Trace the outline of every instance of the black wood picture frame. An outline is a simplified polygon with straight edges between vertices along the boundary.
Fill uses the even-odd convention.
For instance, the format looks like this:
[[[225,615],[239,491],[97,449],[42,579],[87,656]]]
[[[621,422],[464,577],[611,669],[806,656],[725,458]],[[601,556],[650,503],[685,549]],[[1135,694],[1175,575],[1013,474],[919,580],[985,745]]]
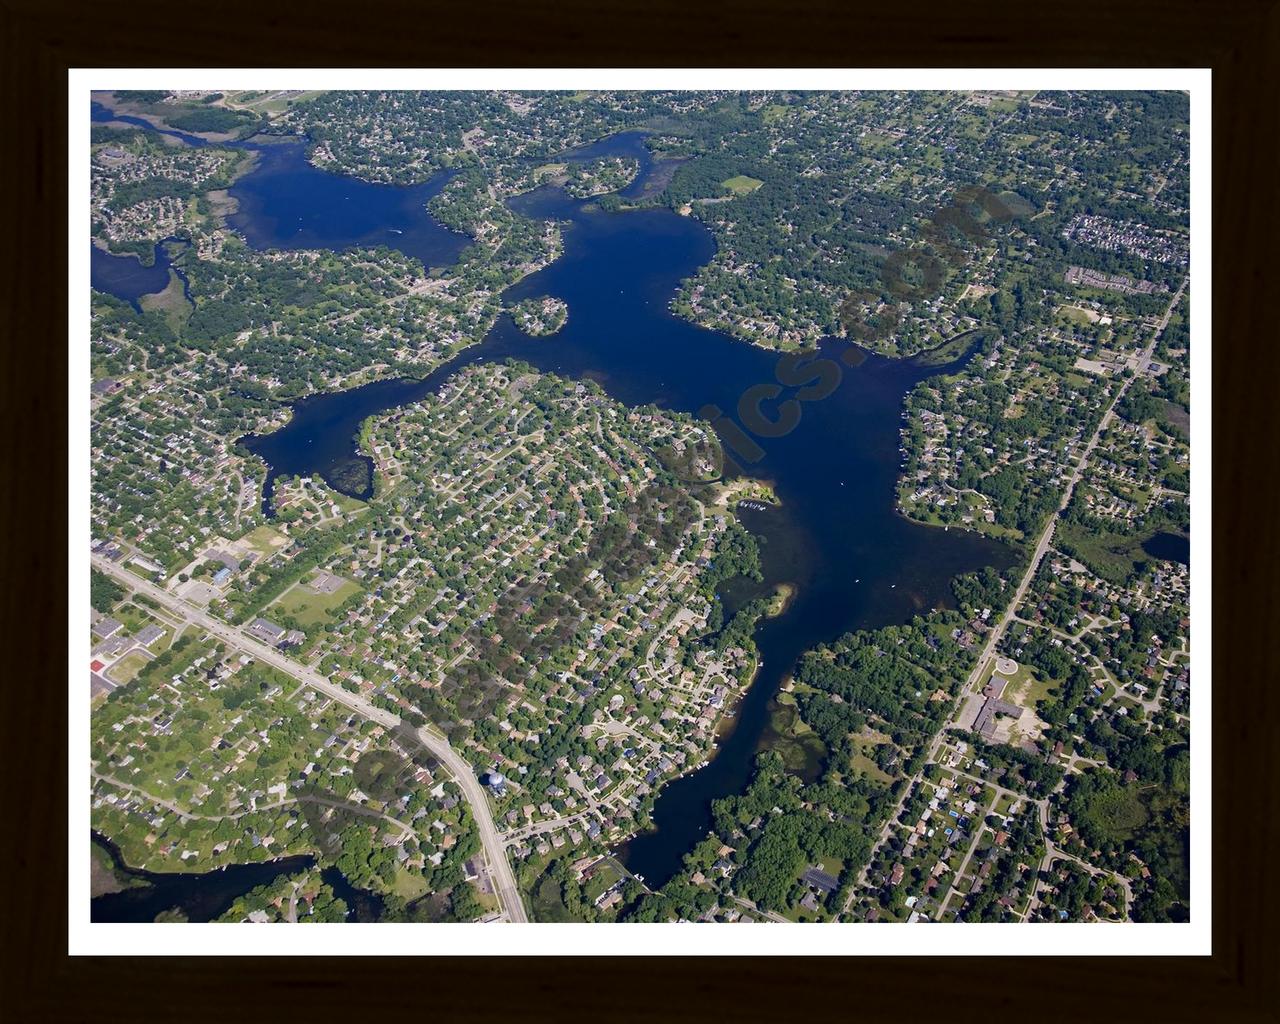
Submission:
[[[576,0],[442,4],[249,3],[89,5],[57,0],[6,0],[0,7],[0,98],[5,106],[3,360],[0,384],[10,466],[3,491],[6,667],[0,726],[7,778],[2,850],[9,892],[0,916],[8,940],[0,1005],[12,1021],[210,1019],[235,1015],[340,1018],[407,1013],[447,1020],[601,1019],[790,1021],[800,1019],[1103,1019],[1272,1021],[1280,1018],[1276,883],[1270,867],[1280,816],[1271,628],[1275,623],[1277,443],[1269,418],[1277,394],[1270,252],[1276,226],[1280,6],[1274,1],[1015,4],[960,5],[933,0],[909,5],[747,2],[700,6],[667,0],[596,5]],[[72,958],[67,955],[66,546],[67,526],[67,69],[73,67],[283,67],[1211,67],[1213,71],[1213,682],[1213,955],[1199,958],[888,959],[771,958],[767,963],[715,958],[329,960],[325,958]]]

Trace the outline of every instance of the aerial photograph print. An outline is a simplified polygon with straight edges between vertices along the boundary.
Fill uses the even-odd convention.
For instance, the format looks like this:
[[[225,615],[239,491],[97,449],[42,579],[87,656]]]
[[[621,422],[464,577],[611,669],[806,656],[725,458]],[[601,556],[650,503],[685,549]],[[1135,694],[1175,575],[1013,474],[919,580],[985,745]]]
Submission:
[[[208,72],[207,87],[72,90],[72,262],[90,256],[72,290],[89,337],[72,337],[82,382],[88,521],[71,553],[89,587],[73,611],[72,782],[86,816],[72,819],[73,917],[84,924],[425,923],[424,934],[502,936],[506,924],[828,923],[848,928],[715,930],[874,943],[895,925],[1022,925],[1012,943],[1095,938],[1142,924],[1192,926],[1192,905],[1191,90],[1158,88],[773,88],[622,88],[434,88],[229,88]],[[312,929],[144,929],[167,943]],[[653,932],[592,928],[602,944]]]

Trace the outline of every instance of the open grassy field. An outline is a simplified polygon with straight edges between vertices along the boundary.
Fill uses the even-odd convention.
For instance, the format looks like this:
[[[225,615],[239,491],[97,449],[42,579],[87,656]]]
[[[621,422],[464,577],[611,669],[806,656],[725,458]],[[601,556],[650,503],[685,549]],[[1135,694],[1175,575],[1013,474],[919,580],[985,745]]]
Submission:
[[[723,186],[738,195],[747,194],[756,190],[764,184],[762,180],[744,175],[737,175],[722,182]]]
[[[881,733],[872,731],[863,733],[855,738],[853,742],[855,753],[851,760],[850,769],[859,775],[864,776],[880,784],[887,785],[892,782],[892,778],[878,766],[870,755],[876,747],[890,741],[889,737]]]
[[[1124,582],[1134,570],[1137,563],[1148,559],[1142,548],[1144,536],[1099,530],[1087,530],[1074,523],[1065,522],[1060,525],[1058,534],[1062,544],[1069,547],[1076,557],[1098,575],[1107,581],[1119,584]]]
[[[108,674],[112,681],[122,684],[132,681],[147,663],[149,659],[139,651],[133,651],[110,667]]]
[[[1163,404],[1163,418],[1164,422],[1181,434],[1185,439],[1190,437],[1190,411],[1177,403],[1165,400]]]
[[[890,136],[874,132],[868,132],[860,137],[859,142],[860,146],[870,152],[875,152],[892,147],[896,144],[896,140]]]
[[[1110,840],[1119,843],[1133,838],[1149,819],[1147,803],[1143,798],[1143,793],[1133,786],[1123,786],[1096,798],[1089,808],[1089,824]]]
[[[356,498],[330,490],[325,496],[325,500],[317,503],[322,513],[327,513],[331,506],[336,506],[341,515],[348,515],[368,507],[368,503]],[[375,482],[378,478],[375,473]]]
[[[176,331],[184,324],[192,309],[185,296],[182,283],[174,270],[170,268],[168,285],[162,291],[141,297],[140,304],[144,310],[162,313],[172,328]]]
[[[316,90],[297,92],[273,90],[269,91],[244,91],[225,94],[222,104],[230,108],[250,110],[259,113],[275,114],[283,112],[291,106],[317,97],[323,94],[324,90]]]
[[[551,877],[549,873],[544,873],[531,891],[530,907],[534,922],[569,922],[575,920],[562,900],[560,884]]]
[[[425,879],[420,873],[410,872],[401,866],[397,866],[395,881],[392,887],[394,893],[409,902],[419,898],[427,892],[427,883]]]
[[[259,555],[259,562],[264,561],[273,555],[288,543],[288,539],[278,531],[271,527],[265,525],[256,528],[240,539]]]
[[[296,585],[287,591],[270,607],[293,617],[305,628],[327,625],[334,610],[360,589],[357,583],[348,580],[337,590],[329,594],[313,592],[304,582]]]
[[[989,104],[988,109],[995,113],[1008,113],[1017,109],[1020,103],[1020,98],[1012,97],[993,97]]]
[[[1012,677],[1003,677],[1011,679],[1004,691],[1002,699],[1036,711],[1040,703],[1047,700],[1056,693],[1057,687],[1047,680],[1040,678],[1032,668],[1025,664],[1020,664],[1017,670]]]
[[[1099,321],[1100,315],[1094,311],[1077,306],[1064,304],[1058,307],[1057,314],[1066,320],[1077,323],[1087,325]]]

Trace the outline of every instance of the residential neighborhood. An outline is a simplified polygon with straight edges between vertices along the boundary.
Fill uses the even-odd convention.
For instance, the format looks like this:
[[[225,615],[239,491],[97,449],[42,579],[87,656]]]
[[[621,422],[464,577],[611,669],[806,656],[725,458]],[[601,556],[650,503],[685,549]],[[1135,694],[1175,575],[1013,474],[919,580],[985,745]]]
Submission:
[[[1185,923],[1191,916],[1192,301],[1189,101],[1186,92],[1128,90],[123,90],[94,92],[90,135],[89,476],[87,645],[94,920],[208,922]]]

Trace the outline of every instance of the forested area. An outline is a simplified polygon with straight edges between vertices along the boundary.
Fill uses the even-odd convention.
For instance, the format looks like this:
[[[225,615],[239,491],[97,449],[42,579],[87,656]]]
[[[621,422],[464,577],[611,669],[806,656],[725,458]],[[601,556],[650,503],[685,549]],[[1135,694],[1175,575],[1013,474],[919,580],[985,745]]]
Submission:
[[[1189,765],[1184,746],[1170,754],[1159,782],[1123,781],[1117,773],[1104,769],[1088,770],[1071,778],[1063,808],[1089,850],[1097,852],[1097,861],[1119,873],[1130,876],[1135,892],[1134,921],[1186,920],[1188,914],[1190,837],[1189,816]]]
[[[109,576],[95,568],[90,569],[90,606],[100,613],[105,615],[109,613],[114,605],[125,596],[125,590]]]
[[[827,699],[809,698],[803,704],[816,711],[823,726],[830,730],[831,701],[836,699],[850,710],[840,712],[840,717],[853,721],[853,715],[872,715],[898,746],[911,749],[924,745],[950,713],[951,702],[930,699],[939,688],[950,698],[973,658],[951,638],[951,632],[965,623],[956,612],[934,612],[927,619],[918,617],[910,624],[848,634],[831,645],[823,645],[803,655],[796,669],[795,680],[827,695]]]
[[[723,905],[727,891],[752,901],[762,910],[786,912],[794,909],[808,889],[799,876],[814,863],[844,864],[838,875],[842,885],[827,896],[822,904],[827,916],[838,911],[859,864],[870,854],[872,830],[887,806],[888,791],[860,780],[842,784],[820,783],[807,787],[787,772],[777,753],[763,753],[757,757],[751,784],[743,794],[713,802],[714,834],[685,857],[685,872],[659,893],[633,895],[619,919],[625,921],[663,921],[679,916],[692,919],[715,903],[718,891]],[[724,878],[716,848],[722,843],[731,848],[731,876]],[[703,885],[691,884],[686,878],[697,870],[715,880]]]

